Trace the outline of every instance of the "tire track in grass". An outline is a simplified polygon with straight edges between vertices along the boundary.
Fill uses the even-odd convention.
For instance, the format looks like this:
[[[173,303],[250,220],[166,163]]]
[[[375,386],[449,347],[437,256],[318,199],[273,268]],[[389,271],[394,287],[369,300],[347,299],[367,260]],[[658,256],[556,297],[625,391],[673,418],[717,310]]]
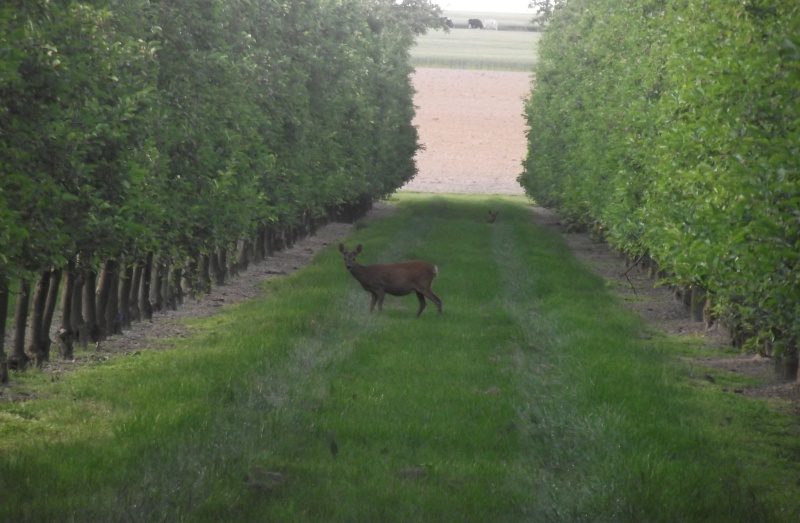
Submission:
[[[586,462],[596,459],[608,437],[603,416],[585,415],[577,407],[576,387],[570,383],[572,376],[583,374],[581,361],[570,354],[571,334],[562,332],[555,311],[546,309],[546,295],[560,292],[554,281],[563,281],[563,276],[554,273],[564,270],[562,256],[568,255],[551,232],[534,226],[525,219],[517,217],[498,221],[492,237],[492,251],[502,277],[502,305],[519,329],[514,344],[514,355],[519,401],[517,408],[519,428],[522,436],[523,462],[521,474],[530,494],[525,512],[535,520],[579,520],[587,515],[573,512],[581,504],[575,500],[583,496],[590,497],[591,486],[583,483],[582,469]],[[507,216],[528,210],[505,208],[500,213]]]

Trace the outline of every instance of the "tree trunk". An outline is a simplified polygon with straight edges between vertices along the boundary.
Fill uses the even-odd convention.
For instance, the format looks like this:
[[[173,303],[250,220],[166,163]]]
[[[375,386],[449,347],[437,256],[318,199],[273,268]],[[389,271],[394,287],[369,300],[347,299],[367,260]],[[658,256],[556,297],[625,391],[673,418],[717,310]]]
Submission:
[[[177,306],[183,304],[183,290],[181,285],[182,275],[182,268],[178,266],[174,266],[172,273],[172,285],[174,300],[174,305],[173,309],[177,311]]]
[[[221,250],[211,254],[209,258],[209,266],[210,274],[216,285],[220,286],[225,284],[225,280],[227,275],[227,271],[224,260],[224,256]]]
[[[120,322],[120,331],[131,326],[131,318],[130,297],[134,268],[130,265],[126,265],[124,271],[124,275],[121,275],[118,285],[118,315]]]
[[[273,229],[268,227],[265,227],[264,235],[265,237],[266,255],[269,257],[274,255],[275,249],[275,233]]]
[[[115,266],[115,270],[111,272],[110,281],[107,282],[109,286],[107,303],[104,316],[104,323],[108,329],[105,333],[105,337],[122,334],[122,329],[121,318],[119,312],[119,286],[120,278],[119,267]]]
[[[227,264],[227,272],[229,278],[233,278],[238,277],[241,267],[239,263],[241,259],[240,256],[240,251],[238,247],[234,244],[233,250],[233,254],[228,257]]]
[[[208,259],[208,270],[211,274],[211,278],[216,285],[225,285],[225,275],[221,275],[220,273],[222,270],[219,265],[219,252],[212,252]]]
[[[243,239],[238,242],[237,263],[236,261],[237,271],[237,276],[239,272],[246,272],[248,268],[250,263],[251,249],[251,244],[249,239]]]
[[[62,270],[54,268],[49,273],[50,280],[48,288],[48,292],[45,307],[44,316],[42,322],[42,330],[43,334],[41,351],[45,356],[45,361],[49,361],[51,349],[52,341],[50,337],[50,333],[54,315],[57,306],[59,289],[62,277]]]
[[[218,285],[225,285],[226,280],[229,275],[228,266],[229,264],[228,249],[224,247],[221,247],[218,253],[218,260],[221,272],[221,282],[218,282]]]
[[[0,268],[0,384],[8,384],[8,363],[5,351],[5,344],[6,324],[8,313],[8,305],[9,293],[7,276],[4,271]]]
[[[703,315],[703,311],[705,304],[705,296],[706,294],[704,290],[697,286],[693,285],[691,288],[691,295],[690,308],[692,321],[701,322],[704,320]]]
[[[204,254],[199,257],[198,272],[199,270],[199,278],[202,292],[207,295],[211,293],[211,282],[209,270],[209,255]]]
[[[77,268],[73,271],[75,275],[74,282],[74,286],[71,297],[71,303],[70,328],[73,339],[79,341],[85,348],[88,343],[88,338],[80,338],[84,323],[82,307],[83,295],[83,288],[85,279],[83,274]]]
[[[798,349],[796,345],[786,348],[776,360],[775,363],[775,368],[777,376],[781,381],[788,382],[792,382],[797,381],[798,375],[798,369],[800,366],[800,360],[798,356]]]
[[[195,258],[189,257],[186,260],[182,276],[181,284],[182,290],[182,295],[187,295],[192,299],[196,299],[196,282],[197,262]]]
[[[27,329],[27,341],[26,354],[29,360],[35,362],[37,367],[41,367],[44,363],[44,355],[41,351],[43,345],[42,340],[43,336],[42,327],[46,301],[50,280],[50,276],[49,271],[44,271],[40,276],[35,284]]]
[[[265,238],[263,232],[263,228],[259,228],[256,233],[254,245],[255,245],[255,257],[254,262],[258,263],[266,258],[266,253]]]
[[[76,275],[73,261],[70,260],[64,275],[64,283],[61,298],[61,325],[58,332],[57,339],[57,346],[60,357],[64,360],[69,360],[73,359],[73,350],[74,332],[72,328],[73,296],[75,292]]]
[[[113,320],[108,322],[107,308],[110,300],[113,287],[113,281],[116,276],[117,270],[117,264],[115,260],[108,259],[105,262],[98,278],[95,302],[99,337],[104,340],[108,335],[113,334]]]
[[[282,251],[290,250],[293,246],[292,227],[287,225],[283,228],[282,233]]]
[[[142,320],[152,321],[152,317],[153,313],[152,306],[149,300],[150,296],[150,289],[152,274],[153,253],[149,252],[147,255],[142,269],[141,280],[138,297],[138,304]]]
[[[136,261],[132,270],[132,274],[129,301],[129,305],[130,321],[141,321],[142,315],[139,306],[139,291],[141,283],[142,274],[145,262],[140,259]]]
[[[84,322],[80,331],[80,337],[85,347],[89,342],[96,343],[100,342],[100,333],[97,319],[96,298],[96,273],[92,270],[84,273],[84,281],[82,289],[82,312]]]
[[[273,240],[274,252],[282,252],[285,248],[285,238],[284,231],[283,227],[279,227],[274,231]]]
[[[19,284],[19,291],[16,300],[13,331],[14,329],[14,339],[9,360],[9,367],[16,370],[24,370],[28,362],[28,358],[25,352],[25,334],[30,291],[30,283],[24,279],[20,279]]]
[[[153,265],[153,271],[149,297],[153,312],[164,312],[164,301],[162,293],[163,281],[165,277],[166,268],[160,257],[154,258]]]
[[[173,274],[171,265],[165,263],[163,269],[162,288],[161,293],[164,301],[163,306],[163,310],[176,310],[177,308],[176,304],[175,291],[172,284],[172,278]]]

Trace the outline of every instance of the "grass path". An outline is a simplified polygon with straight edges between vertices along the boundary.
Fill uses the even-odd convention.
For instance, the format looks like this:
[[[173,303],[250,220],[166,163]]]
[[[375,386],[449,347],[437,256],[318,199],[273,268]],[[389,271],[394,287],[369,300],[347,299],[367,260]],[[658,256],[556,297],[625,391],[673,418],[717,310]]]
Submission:
[[[640,321],[618,305],[603,283],[581,265],[556,233],[534,226],[523,198],[454,197],[404,194],[396,217],[359,226],[347,245],[363,244],[362,264],[423,257],[438,264],[440,272],[433,289],[443,299],[444,315],[438,316],[433,305],[415,320],[416,298],[387,297],[383,313],[368,314],[369,297],[346,271],[334,245],[298,274],[269,283],[266,297],[227,309],[217,317],[195,322],[198,334],[176,349],[121,358],[43,386],[37,401],[0,406],[0,520],[5,521],[722,521],[795,521],[798,505],[797,423],[762,404],[723,392],[710,383],[695,384],[675,354],[687,350],[666,337],[642,338]],[[496,224],[484,222],[488,207],[501,210]]]

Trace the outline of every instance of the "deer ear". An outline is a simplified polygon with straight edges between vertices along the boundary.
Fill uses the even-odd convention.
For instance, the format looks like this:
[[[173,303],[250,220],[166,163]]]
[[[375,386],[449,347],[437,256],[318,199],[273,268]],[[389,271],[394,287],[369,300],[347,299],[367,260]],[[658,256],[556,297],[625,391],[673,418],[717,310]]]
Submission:
[[[362,250],[362,245],[360,244],[358,244],[354,252],[357,254],[361,252]]]
[[[342,253],[344,253],[346,249],[345,250],[345,246],[341,243],[339,245],[339,251]]]

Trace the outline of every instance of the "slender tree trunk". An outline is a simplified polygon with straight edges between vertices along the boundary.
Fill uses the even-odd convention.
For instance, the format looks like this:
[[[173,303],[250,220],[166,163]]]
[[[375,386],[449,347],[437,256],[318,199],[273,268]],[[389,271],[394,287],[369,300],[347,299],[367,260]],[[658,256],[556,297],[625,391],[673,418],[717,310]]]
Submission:
[[[73,296],[75,289],[76,276],[74,261],[70,260],[64,275],[64,283],[61,298],[61,325],[58,332],[57,339],[57,344],[59,355],[63,360],[69,360],[73,359],[73,350],[74,332],[72,328]]]
[[[19,284],[19,292],[16,298],[14,321],[14,339],[9,360],[9,367],[16,370],[25,370],[29,359],[25,353],[25,336],[27,316],[29,304],[30,287],[30,283],[24,279],[20,279]]]
[[[696,322],[703,322],[703,311],[705,303],[705,291],[699,287],[694,285],[691,287],[690,306],[691,319]]]
[[[273,231],[272,241],[273,245],[273,252],[280,252],[283,248],[283,231],[282,227],[279,227]]]
[[[222,269],[220,268],[219,263],[219,252],[215,251],[210,254],[208,258],[208,271],[211,275],[211,279],[213,280],[216,285],[220,285],[219,280],[225,281],[225,277],[219,274]]]
[[[108,322],[107,308],[111,299],[111,295],[113,287],[113,282],[116,276],[118,268],[116,260],[108,259],[105,262],[98,278],[95,301],[98,329],[99,327],[99,336],[102,340],[113,333],[113,320]]]
[[[201,289],[204,294],[210,294],[211,290],[211,282],[209,270],[209,255],[204,254],[199,257],[198,272],[199,270],[199,277],[201,285]]]
[[[216,282],[219,285],[225,285],[228,275],[228,267],[229,263],[228,254],[228,249],[225,247],[221,247],[218,252],[218,259],[221,275],[220,273],[221,281]]]
[[[90,342],[97,343],[100,341],[100,331],[97,320],[96,297],[96,273],[92,270],[84,273],[84,281],[82,291],[82,311],[84,322],[80,332],[80,337],[85,346]]]
[[[287,250],[292,248],[295,242],[295,229],[292,225],[287,225],[284,229],[283,234],[284,232],[284,245],[283,250]]]
[[[41,273],[35,285],[27,328],[27,341],[26,354],[29,360],[35,362],[37,367],[41,367],[45,363],[44,355],[41,351],[43,343],[42,341],[43,335],[43,320],[50,279],[49,270]]]
[[[183,273],[183,277],[181,281],[182,290],[182,294],[188,296],[192,299],[197,299],[197,259],[192,257],[188,257],[185,263]]]
[[[181,284],[182,276],[182,268],[176,265],[171,272],[172,284],[171,286],[173,290],[174,300],[174,310],[177,310],[178,305],[183,305],[183,292]]]
[[[129,300],[130,321],[141,321],[142,317],[142,313],[139,307],[139,294],[143,270],[144,270],[145,261],[138,259],[133,268]]]
[[[159,255],[153,262],[153,271],[149,297],[153,312],[163,312],[164,308],[164,301],[162,293],[163,282],[165,275],[166,268]]]
[[[124,328],[131,328],[131,320],[130,297],[133,274],[133,266],[129,265],[125,265],[124,274],[120,277],[118,285],[118,312],[120,323],[120,334]]]
[[[274,255],[275,250],[274,237],[275,235],[274,230],[268,227],[265,227],[264,235],[265,237],[266,254],[268,257]]]
[[[149,300],[150,296],[150,289],[152,274],[153,253],[149,252],[147,255],[143,266],[139,291],[138,298],[139,309],[143,320],[152,321],[152,317],[153,313],[152,306]]]
[[[238,242],[237,264],[237,273],[247,271],[250,262],[251,250],[251,244],[249,239],[243,239]]]
[[[254,262],[258,263],[264,259],[266,255],[265,239],[263,233],[263,228],[259,228],[257,232],[256,231],[254,246],[255,244],[255,257]]]
[[[83,288],[85,280],[84,274],[77,269],[74,270],[75,278],[71,299],[71,306],[70,324],[73,340],[78,340],[85,348],[88,344],[88,338],[81,338],[81,334],[83,330],[84,323],[82,302],[83,300]]]
[[[115,267],[115,270],[111,272],[110,280],[108,284],[110,288],[108,291],[108,299],[104,316],[104,320],[107,330],[105,334],[107,336],[122,334],[121,318],[119,312],[119,288],[120,276],[119,267]]]
[[[170,264],[165,263],[163,268],[162,289],[161,293],[163,297],[164,303],[163,310],[177,310],[175,292],[172,282],[173,271]]]
[[[212,253],[209,258],[209,270],[212,278],[216,285],[224,285],[226,274],[226,270],[225,265],[221,263],[222,254],[218,251]]]
[[[0,384],[7,384],[9,379],[8,374],[8,363],[7,356],[5,352],[5,345],[6,323],[8,315],[8,301],[9,297],[8,280],[4,271],[0,268]]]
[[[62,269],[53,268],[49,274],[50,279],[48,288],[48,292],[45,307],[44,316],[42,322],[42,330],[43,334],[41,351],[45,357],[45,361],[49,361],[51,349],[52,341],[50,337],[50,333],[54,315],[57,306],[59,289],[62,277]]]
[[[229,256],[226,262],[227,267],[226,267],[228,278],[234,278],[238,276],[240,267],[239,264],[238,249],[235,245],[233,248],[233,255]]]

